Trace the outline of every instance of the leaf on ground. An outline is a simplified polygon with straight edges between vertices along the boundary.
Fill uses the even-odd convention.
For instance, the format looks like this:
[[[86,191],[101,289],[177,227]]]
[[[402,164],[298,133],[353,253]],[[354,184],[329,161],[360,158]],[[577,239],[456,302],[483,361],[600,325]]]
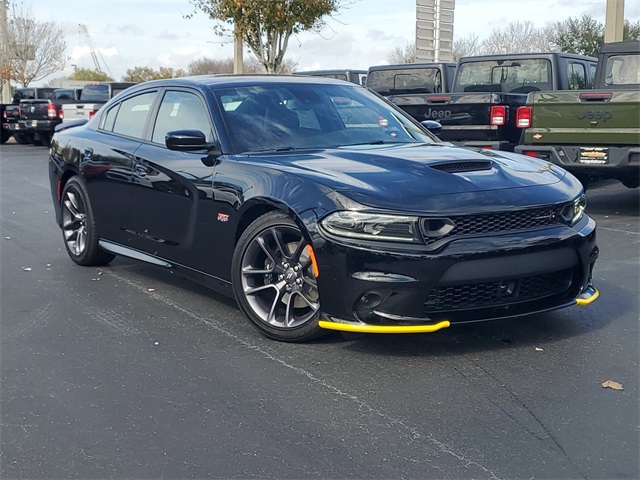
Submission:
[[[544,349],[539,347],[535,347],[535,351],[541,352],[545,350]]]
[[[623,386],[619,383],[611,380],[607,380],[602,383],[602,387],[605,388],[610,388],[616,390],[620,390],[618,391],[624,390]]]
[[[157,289],[153,288],[148,288],[147,291],[149,292],[153,292]]]
[[[23,267],[22,270],[24,271],[28,271],[26,272],[32,271],[32,268],[30,267]]]

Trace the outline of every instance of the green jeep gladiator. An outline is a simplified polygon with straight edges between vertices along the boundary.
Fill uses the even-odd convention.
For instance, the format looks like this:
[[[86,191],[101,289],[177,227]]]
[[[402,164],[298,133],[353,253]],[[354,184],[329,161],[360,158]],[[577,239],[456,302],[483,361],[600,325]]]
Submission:
[[[533,92],[528,96],[526,105],[517,110],[517,125],[524,130],[521,144],[515,148],[516,152],[550,161],[563,167],[578,177],[586,188],[591,180],[616,179],[631,189],[640,186],[640,41],[635,40],[605,44],[600,50],[593,90],[571,91]]]

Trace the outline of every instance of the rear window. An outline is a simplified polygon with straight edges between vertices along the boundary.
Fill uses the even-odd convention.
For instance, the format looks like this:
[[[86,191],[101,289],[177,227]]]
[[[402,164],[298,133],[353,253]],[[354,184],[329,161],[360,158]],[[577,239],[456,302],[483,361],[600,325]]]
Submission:
[[[505,60],[492,60],[468,62],[462,63],[458,68],[454,91],[459,92],[501,92],[526,93],[532,91],[550,90],[552,86],[551,65],[550,61],[546,59],[507,59]]]
[[[376,70],[369,72],[366,81],[366,86],[371,89],[382,95],[406,94],[417,93],[442,93],[442,82],[440,69],[436,68],[412,68],[410,69]]]
[[[106,102],[110,99],[109,94],[109,86],[105,84],[101,84],[97,85],[88,85],[83,88],[81,95],[81,99],[84,101],[102,101]]]
[[[640,55],[634,54],[625,54],[623,55],[617,55],[609,57],[606,62],[606,72],[605,83],[608,85],[629,85],[640,84]]]

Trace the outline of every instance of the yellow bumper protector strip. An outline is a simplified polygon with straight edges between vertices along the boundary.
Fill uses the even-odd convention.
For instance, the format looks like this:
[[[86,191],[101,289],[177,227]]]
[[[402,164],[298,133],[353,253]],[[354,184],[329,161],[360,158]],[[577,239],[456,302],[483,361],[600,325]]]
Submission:
[[[318,325],[322,328],[332,330],[360,333],[379,333],[383,334],[410,333],[428,333],[437,331],[446,328],[450,326],[450,322],[445,320],[434,324],[412,325],[381,325],[359,324],[350,324],[334,322],[324,320],[320,320]]]
[[[588,305],[594,301],[598,298],[600,294],[598,290],[594,288],[593,289],[593,293],[591,293],[589,297],[583,298],[578,297],[576,300],[576,304],[580,306],[583,306]]]

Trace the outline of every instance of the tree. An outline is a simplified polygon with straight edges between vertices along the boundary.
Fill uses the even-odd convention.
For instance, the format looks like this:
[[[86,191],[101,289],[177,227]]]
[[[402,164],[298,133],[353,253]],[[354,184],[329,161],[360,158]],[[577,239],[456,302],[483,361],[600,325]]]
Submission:
[[[542,29],[537,29],[531,21],[517,21],[509,23],[504,29],[495,28],[486,39],[482,43],[481,48],[482,54],[513,53],[523,53],[549,51],[551,50],[551,45],[548,38],[543,35]]]
[[[551,41],[560,51],[592,56],[596,56],[600,47],[604,42],[604,25],[586,14],[581,18],[570,18],[566,20],[554,23],[551,33]]]
[[[171,67],[161,67],[157,70],[155,70],[150,67],[141,67],[137,66],[133,68],[128,69],[122,79],[123,81],[139,83],[152,80],[161,79],[183,77],[188,74],[183,69],[175,69]]]
[[[604,43],[604,25],[586,14],[580,18],[572,18],[552,24],[548,35],[552,43],[560,50],[564,52],[580,54],[592,56],[597,56],[599,49]],[[625,19],[623,30],[623,40],[635,40],[640,39],[640,22],[632,23]]]
[[[234,26],[234,34],[241,38],[249,47],[268,73],[277,73],[282,64],[289,40],[291,35],[310,30],[319,31],[324,25],[323,17],[337,11],[342,0],[270,0],[266,1],[246,0],[190,0],[194,6],[214,20],[222,22],[216,29],[219,34],[229,33],[231,24]]]
[[[404,46],[398,46],[388,54],[387,59],[390,64],[414,63],[416,59],[416,45],[415,40],[411,42],[407,42]]]
[[[77,68],[68,78],[69,80],[90,81],[113,81],[113,78],[109,77],[106,73],[100,71],[84,68]]]
[[[65,55],[66,46],[62,29],[53,21],[42,22],[35,20],[27,10],[17,8],[13,5],[9,6],[7,0],[1,0],[3,4],[3,14],[7,14],[7,24],[2,33],[2,54],[0,71],[3,81],[13,80],[25,87],[31,83],[63,69],[65,65]]]
[[[457,62],[461,57],[468,56],[472,56],[480,54],[481,49],[481,45],[479,41],[478,36],[474,34],[471,34],[466,37],[453,41],[453,60]]]

